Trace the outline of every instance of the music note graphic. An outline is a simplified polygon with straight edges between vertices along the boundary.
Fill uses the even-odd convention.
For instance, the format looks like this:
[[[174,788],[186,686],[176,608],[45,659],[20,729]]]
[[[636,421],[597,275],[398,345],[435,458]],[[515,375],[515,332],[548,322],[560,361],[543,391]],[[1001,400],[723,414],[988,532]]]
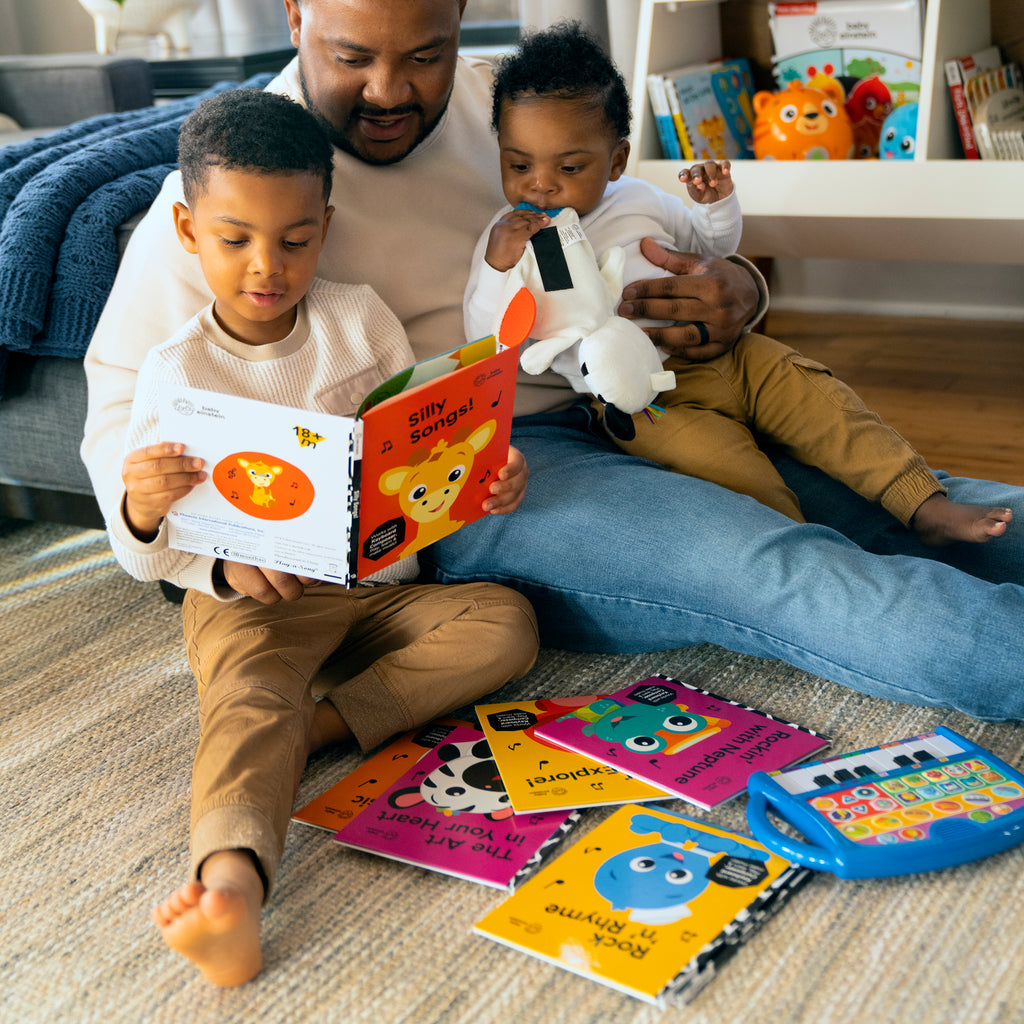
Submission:
[[[486,472],[482,478],[477,482],[480,484],[484,483],[491,474],[490,468],[488,468]]]
[[[390,450],[391,450],[393,446],[391,440],[385,440],[380,454],[384,454]]]
[[[491,408],[497,407],[500,402],[502,393],[500,389],[497,397],[491,404]]]

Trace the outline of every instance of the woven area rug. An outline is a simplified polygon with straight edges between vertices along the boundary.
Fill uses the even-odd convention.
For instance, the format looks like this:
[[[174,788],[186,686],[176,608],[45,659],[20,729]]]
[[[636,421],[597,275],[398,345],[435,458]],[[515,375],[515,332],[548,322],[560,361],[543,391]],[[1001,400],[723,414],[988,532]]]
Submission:
[[[5,1024],[158,1024],[304,1024],[551,1024],[654,1024],[682,1021],[698,1024],[884,1024],[920,1020],[943,1024],[1017,1024],[1024,1021],[1024,846],[953,870],[883,880],[845,881],[819,873],[722,967],[717,977],[688,1005],[658,1009],[473,934],[472,925],[503,898],[494,890],[336,846],[324,831],[293,824],[276,892],[264,918],[265,969],[256,980],[236,990],[216,990],[165,948],[149,918],[150,907],[186,879],[189,772],[196,738],[195,698],[180,639],[179,612],[155,587],[130,580],[115,564],[102,532],[0,521],[0,681],[0,777],[4,799],[0,815],[0,1020]],[[961,715],[873,700],[783,665],[704,646],[654,654],[613,657],[546,651],[528,677],[502,690],[495,699],[603,692],[659,671],[820,731],[840,753],[949,725],[1017,767],[1024,763],[1024,726],[975,722]],[[342,751],[313,759],[297,800],[307,802],[361,762],[360,754]],[[745,832],[745,797],[711,813],[670,802],[672,810]],[[585,814],[572,843],[607,815],[599,810]]]

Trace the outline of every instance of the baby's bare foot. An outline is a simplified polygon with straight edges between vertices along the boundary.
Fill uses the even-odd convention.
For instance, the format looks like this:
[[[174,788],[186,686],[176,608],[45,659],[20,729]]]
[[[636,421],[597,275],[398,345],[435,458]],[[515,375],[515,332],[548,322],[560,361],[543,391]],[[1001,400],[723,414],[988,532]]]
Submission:
[[[1012,517],[1011,509],[956,503],[937,493],[925,500],[915,513],[911,526],[923,543],[930,546],[941,546],[958,541],[982,543],[1004,534]]]
[[[261,969],[259,917],[259,902],[253,907],[250,899],[241,889],[231,888],[212,889],[196,881],[182,887],[153,910],[153,916],[168,946],[194,963],[211,983],[224,987],[238,986],[252,979]]]

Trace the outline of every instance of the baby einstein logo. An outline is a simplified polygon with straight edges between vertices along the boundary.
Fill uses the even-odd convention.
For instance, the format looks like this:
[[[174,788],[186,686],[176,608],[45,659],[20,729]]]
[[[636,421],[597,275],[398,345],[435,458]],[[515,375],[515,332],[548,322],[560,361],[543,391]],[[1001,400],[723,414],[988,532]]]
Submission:
[[[827,48],[834,45],[838,36],[838,25],[832,17],[822,16],[814,19],[809,27],[809,37],[814,44],[821,48]]]
[[[244,451],[225,456],[213,469],[212,480],[218,492],[238,510],[258,519],[280,521],[297,518],[306,512],[312,504],[315,493],[313,485],[305,473],[290,463],[265,453]]]

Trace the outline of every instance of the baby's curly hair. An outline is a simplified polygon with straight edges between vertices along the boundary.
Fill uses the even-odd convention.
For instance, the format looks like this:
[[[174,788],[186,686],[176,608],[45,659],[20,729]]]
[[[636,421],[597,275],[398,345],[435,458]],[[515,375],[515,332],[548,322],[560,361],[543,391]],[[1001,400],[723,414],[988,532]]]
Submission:
[[[309,172],[322,180],[325,205],[330,198],[333,164],[333,148],[313,116],[304,107],[284,96],[252,88],[236,88],[227,90],[203,101],[184,121],[179,132],[178,159],[186,201],[190,204],[206,190],[210,167],[218,167],[272,174]]]
[[[577,21],[562,21],[546,29],[524,37],[516,51],[498,60],[493,86],[492,129],[498,130],[502,105],[505,100],[513,101],[523,96],[551,96],[570,99],[587,98],[603,109],[609,125],[620,140],[629,138],[631,122],[630,97],[623,77],[596,38]]]

